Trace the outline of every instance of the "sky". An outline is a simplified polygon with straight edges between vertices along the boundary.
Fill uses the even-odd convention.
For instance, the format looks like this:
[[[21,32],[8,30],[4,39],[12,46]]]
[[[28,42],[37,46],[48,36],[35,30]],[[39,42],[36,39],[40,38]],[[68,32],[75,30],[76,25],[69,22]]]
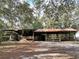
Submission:
[[[31,5],[32,7],[33,5],[33,0],[18,0],[22,3],[25,1]]]
[[[33,0],[27,0],[29,4],[33,5]],[[78,3],[79,3],[79,0],[74,0]]]
[[[31,5],[29,6],[33,7],[33,0],[27,0],[27,2]]]

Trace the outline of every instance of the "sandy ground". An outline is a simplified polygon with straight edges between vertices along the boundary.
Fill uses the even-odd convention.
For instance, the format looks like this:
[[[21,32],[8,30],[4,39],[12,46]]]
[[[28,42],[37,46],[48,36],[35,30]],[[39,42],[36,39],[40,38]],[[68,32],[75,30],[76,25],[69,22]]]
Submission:
[[[0,45],[0,59],[79,59],[79,43],[75,42],[53,42],[39,41],[35,41],[33,42],[26,42],[22,43],[24,42],[18,43],[9,43],[11,44],[8,43]]]

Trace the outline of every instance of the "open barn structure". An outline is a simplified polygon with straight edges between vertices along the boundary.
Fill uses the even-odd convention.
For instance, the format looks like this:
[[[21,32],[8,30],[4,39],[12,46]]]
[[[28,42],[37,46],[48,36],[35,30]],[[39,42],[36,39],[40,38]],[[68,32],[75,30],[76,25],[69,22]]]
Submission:
[[[4,32],[8,32],[6,33],[10,36],[8,36],[10,40],[13,35],[13,39],[19,41],[21,37],[25,37],[28,41],[30,39],[36,41],[50,41],[48,40],[52,41],[51,40],[55,41],[56,40],[61,41],[62,39],[66,40],[70,40],[74,38],[74,34],[78,31],[75,29],[69,28],[67,28],[63,29],[26,29],[12,30],[8,29],[10,30],[1,30]]]
[[[21,38],[26,37],[24,38],[28,39],[32,40],[33,38],[32,39],[33,35],[33,31],[34,33],[35,29],[20,29],[16,30],[12,29],[3,29],[5,30],[1,30],[1,32],[5,33],[1,36],[7,38],[10,40],[14,40],[19,41]]]
[[[43,40],[44,41],[45,40],[46,41],[52,40],[55,41],[55,40],[59,40],[60,42],[61,40],[73,40],[74,39],[74,34],[76,33],[77,30],[76,29],[72,29],[72,28],[65,28],[65,29],[38,29],[38,30],[34,31],[34,38],[35,40]],[[50,36],[52,37],[50,38]],[[41,37],[43,38],[41,39]],[[51,35],[52,34],[52,35]],[[48,38],[49,37],[49,38]]]

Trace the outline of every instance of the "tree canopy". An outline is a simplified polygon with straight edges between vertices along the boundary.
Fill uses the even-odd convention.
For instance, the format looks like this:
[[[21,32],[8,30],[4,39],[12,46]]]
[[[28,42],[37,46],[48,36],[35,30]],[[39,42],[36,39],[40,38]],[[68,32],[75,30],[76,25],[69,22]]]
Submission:
[[[79,22],[79,16],[78,18],[79,14],[79,6],[76,2],[75,0],[32,0],[32,4],[27,1],[25,0],[19,1],[21,0],[0,0],[0,28],[4,28],[15,29],[22,29],[33,28],[31,29],[35,28],[33,29],[42,28],[76,28],[77,26],[77,29],[79,24],[78,20]],[[29,5],[31,4],[31,6]]]
[[[39,12],[41,13],[41,10],[43,11],[43,17],[41,18],[45,18],[43,20],[46,27],[47,28],[68,28],[73,26],[73,22],[74,20],[77,21],[74,19],[73,18],[73,11],[75,15],[76,10],[75,9],[77,8],[76,1],[74,0],[46,0],[48,1],[40,0],[35,0],[36,2],[36,7]],[[38,7],[39,5],[39,9]],[[37,4],[37,2],[38,2],[38,3]],[[45,21],[44,22],[44,20],[45,20]],[[40,10],[40,11],[39,11],[39,10]]]
[[[21,0],[0,0],[0,17],[4,23],[8,26],[8,28],[14,29],[19,28],[28,28],[29,26],[29,24],[31,24],[33,19],[33,15],[32,12],[33,12],[31,8],[30,8],[28,3],[24,1],[23,2],[22,4],[20,1]]]

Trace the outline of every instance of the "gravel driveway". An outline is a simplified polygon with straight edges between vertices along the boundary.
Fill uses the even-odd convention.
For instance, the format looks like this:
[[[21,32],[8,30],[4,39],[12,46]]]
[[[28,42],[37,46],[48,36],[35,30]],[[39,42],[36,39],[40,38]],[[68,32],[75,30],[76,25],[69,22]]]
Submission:
[[[28,42],[24,43],[15,43],[4,45],[0,45],[0,59],[79,59],[79,44],[74,42],[53,42],[39,41],[34,41],[36,42],[32,42],[26,43]]]

